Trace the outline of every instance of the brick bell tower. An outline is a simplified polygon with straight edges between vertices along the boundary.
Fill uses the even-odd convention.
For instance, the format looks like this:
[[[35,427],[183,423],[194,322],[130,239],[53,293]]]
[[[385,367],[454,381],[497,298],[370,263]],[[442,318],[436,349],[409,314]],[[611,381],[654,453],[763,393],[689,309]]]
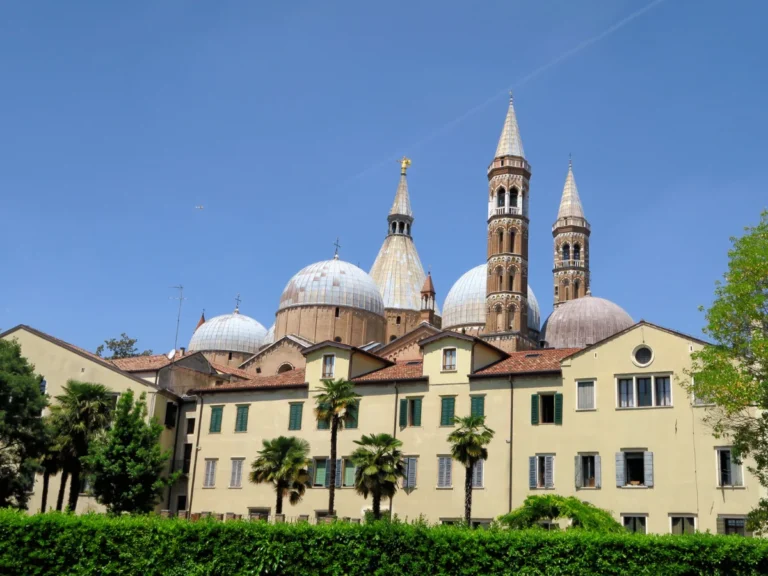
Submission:
[[[554,307],[556,308],[564,303],[590,294],[589,248],[590,226],[585,217],[575,181],[571,160],[569,158],[569,166],[556,221],[552,228],[554,240],[554,266],[553,270],[554,290]]]
[[[488,169],[488,235],[485,339],[500,348],[510,351],[534,348],[537,344],[528,336],[528,248],[529,226],[529,184],[531,168],[525,157],[511,93],[509,107],[494,159]]]

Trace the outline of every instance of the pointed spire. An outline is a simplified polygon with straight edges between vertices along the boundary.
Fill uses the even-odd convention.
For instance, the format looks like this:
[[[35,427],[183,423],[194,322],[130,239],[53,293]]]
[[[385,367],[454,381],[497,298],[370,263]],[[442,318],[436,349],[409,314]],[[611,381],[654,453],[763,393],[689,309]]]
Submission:
[[[497,148],[495,157],[498,158],[506,156],[516,156],[524,158],[524,151],[513,103],[513,97],[510,90],[510,97],[508,110],[504,125]]]
[[[558,213],[558,219],[572,217],[585,218],[582,206],[573,174],[572,161],[569,156],[569,168],[562,195]]]
[[[205,316],[204,317],[205,310],[203,309],[201,316],[196,326],[195,331],[201,327],[206,321]]]
[[[434,295],[435,291],[433,283],[431,276],[431,270],[427,275],[423,286],[421,290],[421,295]]]
[[[390,216],[401,215],[413,218],[410,203],[406,172],[412,161],[404,156],[403,158],[397,161],[401,164],[401,174],[399,183],[393,204],[389,214]]]

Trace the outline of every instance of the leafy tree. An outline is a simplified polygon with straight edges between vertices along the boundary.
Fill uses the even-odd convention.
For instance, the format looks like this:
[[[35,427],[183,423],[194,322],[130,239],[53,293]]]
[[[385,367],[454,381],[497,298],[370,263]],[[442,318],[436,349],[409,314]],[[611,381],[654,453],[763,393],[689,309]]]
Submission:
[[[57,510],[61,509],[66,481],[70,479],[68,507],[75,511],[81,486],[81,475],[83,468],[82,458],[88,455],[90,445],[92,440],[109,426],[112,415],[113,395],[106,387],[100,384],[88,383],[71,380],[63,388],[64,393],[56,397],[57,403],[51,407],[52,421],[58,432],[58,441],[64,460]]]
[[[370,494],[372,499],[373,516],[375,520],[381,519],[381,497],[391,498],[397,490],[398,479],[405,477],[405,466],[401,452],[402,442],[387,433],[363,435],[360,440],[353,441],[359,446],[352,454],[351,458],[356,467],[355,476],[355,488],[357,492],[367,499]]]
[[[336,475],[337,441],[338,430],[342,428],[347,418],[356,410],[360,396],[354,392],[354,383],[339,378],[338,380],[323,380],[321,387],[321,391],[316,397],[316,414],[319,421],[329,425],[331,433],[330,466],[329,475],[330,473],[328,514],[334,516],[335,491],[335,484],[333,480]]]
[[[453,421],[459,426],[449,434],[448,440],[451,445],[451,456],[465,467],[465,521],[469,526],[471,519],[472,493],[472,480],[473,468],[477,462],[488,458],[487,446],[494,436],[494,431],[485,426],[485,416],[471,416],[457,417]]]
[[[692,354],[692,370],[686,371],[689,378],[684,384],[696,398],[714,403],[714,407],[707,410],[705,419],[712,428],[716,436],[729,436],[733,439],[734,454],[739,460],[749,457],[755,458],[755,465],[747,468],[758,477],[761,485],[768,488],[768,353],[768,211],[764,211],[758,226],[745,228],[745,234],[739,238],[732,238],[728,269],[723,282],[716,282],[715,300],[706,312],[707,325],[704,331],[715,343]],[[758,508],[750,515],[750,523],[756,532],[768,532],[768,500],[762,499]]]
[[[104,355],[105,347],[111,352],[111,356],[108,356],[107,359],[117,359],[138,356],[147,356],[153,354],[152,350],[147,350],[140,352],[136,347],[137,339],[130,338],[126,333],[122,333],[119,339],[109,339],[104,341],[104,344],[98,346],[95,353],[100,357]]]
[[[40,390],[42,377],[34,373],[34,367],[22,356],[20,345],[14,341],[0,340],[0,507],[12,506],[20,508],[26,508],[29,493],[33,488],[37,464],[35,460],[44,450],[44,428],[41,413],[48,402]]]
[[[288,496],[290,504],[294,505],[301,501],[310,479],[308,471],[309,461],[308,457],[310,448],[309,443],[305,440],[294,437],[279,436],[278,438],[263,441],[263,449],[258,452],[258,457],[253,461],[250,481],[257,484],[264,483],[272,483],[276,493],[276,514],[282,514],[283,497]]]
[[[112,513],[147,513],[153,510],[164,489],[177,480],[179,472],[163,477],[171,452],[162,450],[159,441],[164,428],[155,418],[147,421],[146,393],[142,393],[135,402],[133,391],[129,390],[121,395],[117,404],[112,425],[108,431],[96,440],[83,461],[88,469],[94,495]]]
[[[526,529],[539,527],[542,520],[546,520],[550,523],[559,518],[567,518],[571,520],[570,529],[577,529],[607,533],[617,533],[625,531],[624,527],[614,519],[610,512],[596,507],[587,502],[581,501],[574,497],[566,497],[554,495],[536,495],[527,497],[522,506],[499,518],[501,523],[512,529]]]

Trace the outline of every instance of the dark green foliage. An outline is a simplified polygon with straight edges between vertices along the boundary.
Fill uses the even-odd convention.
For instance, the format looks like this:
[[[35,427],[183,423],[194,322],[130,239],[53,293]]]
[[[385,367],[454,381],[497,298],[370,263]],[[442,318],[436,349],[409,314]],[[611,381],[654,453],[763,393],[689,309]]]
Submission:
[[[0,506],[25,507],[34,482],[37,465],[34,459],[41,455],[45,449],[45,434],[44,425],[40,415],[47,402],[45,396],[39,391],[42,378],[34,373],[34,368],[21,354],[20,344],[12,341],[0,340]]]
[[[355,486],[356,492],[365,498],[372,497],[372,512],[374,520],[381,520],[380,504],[382,498],[391,498],[396,493],[399,480],[405,477],[405,467],[401,450],[402,442],[385,433],[379,434],[363,435],[361,439],[353,442],[359,446],[354,452],[351,457],[356,468],[355,475]]]
[[[173,576],[289,574],[294,575],[477,575],[665,575],[753,575],[768,573],[768,540],[707,535],[679,536],[650,536],[626,534],[600,534],[583,531],[564,532],[483,530],[378,522],[361,525],[338,523],[328,525],[290,524],[238,521],[231,522],[167,520],[151,517],[74,516],[52,513],[30,517],[13,511],[0,511],[0,571],[4,576],[109,575]]]
[[[310,446],[306,440],[293,437],[281,436],[277,438],[262,441],[263,449],[258,452],[258,457],[253,461],[251,466],[250,481],[257,484],[264,483],[272,483],[276,493],[276,503],[275,514],[283,514],[283,498],[287,495],[292,506],[299,503],[303,497],[307,487],[311,481],[308,470],[310,462],[309,457]]]
[[[154,418],[148,423],[145,393],[134,403],[133,391],[129,390],[119,397],[112,426],[105,435],[95,440],[83,462],[89,471],[94,495],[111,512],[151,512],[164,489],[176,479],[178,472],[169,478],[162,476],[171,451],[162,452],[159,440],[164,427]]]
[[[140,353],[135,345],[138,340],[129,337],[126,333],[122,333],[119,339],[109,339],[104,341],[104,344],[98,346],[95,353],[99,356],[103,356],[106,347],[112,354],[107,359],[115,359],[126,358],[136,356],[147,356],[153,354],[152,350],[146,350]]]
[[[608,533],[617,533],[625,531],[624,527],[616,521],[609,512],[582,501],[574,497],[566,497],[553,495],[528,496],[522,506],[499,518],[501,523],[513,529],[523,529],[536,528],[542,520],[552,521],[559,518],[570,519],[572,523],[569,530],[587,530]]]

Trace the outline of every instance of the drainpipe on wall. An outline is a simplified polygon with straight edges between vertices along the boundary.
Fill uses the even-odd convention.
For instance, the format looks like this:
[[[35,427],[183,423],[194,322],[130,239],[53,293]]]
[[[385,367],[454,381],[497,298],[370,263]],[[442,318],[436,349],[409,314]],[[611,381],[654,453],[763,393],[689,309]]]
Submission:
[[[514,399],[513,376],[509,374],[510,392],[510,417],[509,440],[509,499],[508,508],[510,512],[512,509],[512,493],[513,483],[512,479],[513,475],[513,416]]]
[[[198,394],[198,397],[200,404],[197,421],[197,430],[194,461],[192,471],[191,483],[189,491],[189,500],[187,506],[188,511],[191,515],[194,490],[194,485],[198,458],[198,454],[200,449],[199,442],[202,426],[202,416],[203,404],[202,395]]]
[[[394,382],[395,392],[394,417],[393,428],[393,437],[396,438],[397,437],[398,417],[397,413],[398,409],[399,391],[397,381]],[[393,495],[390,498],[389,512],[390,520],[392,519],[393,511]]]
[[[175,458],[177,451],[178,439],[180,428],[180,422],[182,410],[182,401],[178,400],[176,403],[177,409],[177,418],[174,433],[174,437],[172,457],[171,462],[170,473],[174,473]],[[170,510],[171,506],[173,486],[169,484],[168,491],[167,509]]]

